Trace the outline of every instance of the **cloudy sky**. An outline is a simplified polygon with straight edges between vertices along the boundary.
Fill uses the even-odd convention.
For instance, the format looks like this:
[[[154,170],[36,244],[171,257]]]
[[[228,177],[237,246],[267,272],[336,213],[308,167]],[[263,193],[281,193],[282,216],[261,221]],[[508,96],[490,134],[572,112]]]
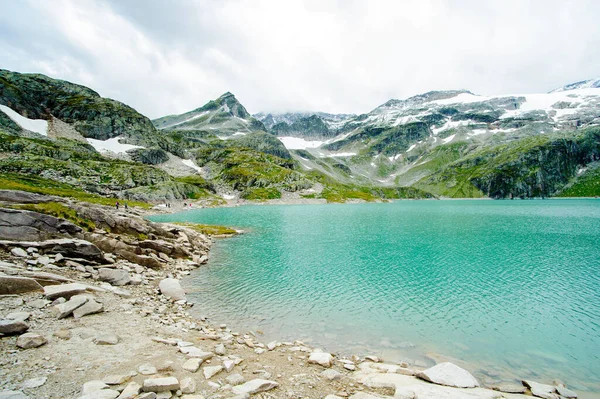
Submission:
[[[21,72],[37,72],[89,86],[104,96],[125,102],[151,118],[194,109],[227,91],[232,91],[251,113],[262,111],[299,111],[316,110],[341,113],[365,113],[391,98],[403,98],[430,90],[465,88],[480,94],[544,92],[564,84],[600,75],[600,25],[597,21],[600,5],[597,0],[505,0],[501,1],[457,0],[380,1],[376,0],[317,0],[313,1],[203,0],[0,0],[0,67]]]

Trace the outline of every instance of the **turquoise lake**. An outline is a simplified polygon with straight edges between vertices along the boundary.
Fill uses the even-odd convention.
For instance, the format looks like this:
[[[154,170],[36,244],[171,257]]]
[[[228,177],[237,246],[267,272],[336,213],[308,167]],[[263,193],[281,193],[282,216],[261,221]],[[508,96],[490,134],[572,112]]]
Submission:
[[[247,231],[243,235],[215,242],[208,265],[197,270],[183,282],[196,306],[192,310],[216,323],[226,323],[237,331],[265,331],[261,341],[297,339],[340,354],[377,354],[391,361],[404,361],[429,366],[442,359],[456,359],[484,382],[530,378],[546,383],[558,378],[579,391],[600,391],[600,200],[483,201],[479,200],[401,201],[393,203],[262,206],[204,209],[151,217],[155,221],[185,221],[233,226]]]

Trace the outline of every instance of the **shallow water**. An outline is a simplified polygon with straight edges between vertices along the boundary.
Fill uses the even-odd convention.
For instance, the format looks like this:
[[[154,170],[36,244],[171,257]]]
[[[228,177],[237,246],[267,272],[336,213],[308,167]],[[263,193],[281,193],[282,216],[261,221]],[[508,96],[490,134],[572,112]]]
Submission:
[[[548,383],[557,378],[577,389],[600,392],[600,200],[504,201],[404,201],[384,204],[256,206],[196,210],[151,218],[157,221],[187,221],[234,226],[247,230],[247,234],[215,243],[208,266],[196,270],[184,284],[193,292],[188,296],[197,304],[193,309],[217,322],[225,322],[239,330],[264,330],[264,340],[302,339],[325,349],[350,354],[379,354],[390,360],[402,360],[425,365],[446,357],[460,360],[484,382],[528,378]]]

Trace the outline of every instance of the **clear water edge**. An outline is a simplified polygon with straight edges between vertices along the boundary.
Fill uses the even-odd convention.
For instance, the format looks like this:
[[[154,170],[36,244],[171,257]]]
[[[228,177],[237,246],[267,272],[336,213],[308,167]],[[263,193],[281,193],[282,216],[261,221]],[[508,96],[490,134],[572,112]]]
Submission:
[[[460,201],[402,201],[391,204],[268,206],[208,209],[154,217],[156,221],[188,221],[236,226],[248,232],[236,238],[218,241],[212,248],[208,266],[195,271],[184,283],[191,290],[190,299],[197,303],[195,309],[216,322],[225,322],[238,330],[265,330],[264,341],[298,339],[342,354],[378,354],[392,361],[406,360],[423,365],[446,359],[464,364],[483,382],[529,378],[548,382],[558,378],[580,391],[600,392],[600,295],[598,291],[600,256],[600,200],[521,201]]]

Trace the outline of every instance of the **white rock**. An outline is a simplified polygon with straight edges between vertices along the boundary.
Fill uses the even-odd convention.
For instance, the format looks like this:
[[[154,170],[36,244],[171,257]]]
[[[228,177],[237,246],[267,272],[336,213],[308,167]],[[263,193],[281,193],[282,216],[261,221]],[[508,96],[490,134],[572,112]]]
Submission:
[[[559,385],[561,384],[557,385],[556,389],[560,396],[567,398],[576,398],[578,397],[577,393],[574,392],[570,390],[563,385]]]
[[[330,353],[320,352],[314,352],[310,354],[310,356],[308,362],[314,364],[318,364],[324,367],[331,367],[333,361],[333,357]]]
[[[540,397],[546,399],[558,399],[558,397],[555,393],[557,389],[553,386],[544,384],[529,380],[522,380],[524,385],[530,388],[531,392],[534,396]]]
[[[21,248],[15,247],[16,248],[12,248],[10,252],[11,252],[12,255],[20,257],[27,257],[28,255],[26,251]]]
[[[126,375],[110,375],[101,380],[105,383],[109,385],[120,385],[124,383],[129,380],[132,376],[133,375],[130,374]]]
[[[106,383],[100,380],[93,380],[87,382],[83,384],[82,393],[83,395],[93,392],[104,389],[108,389],[109,387]]]
[[[418,377],[425,380],[436,384],[464,388],[469,388],[478,387],[479,385],[476,379],[467,371],[449,362],[445,362],[436,365],[417,374]]]
[[[200,366],[203,362],[203,360],[199,358],[190,358],[192,359],[188,359],[183,365],[182,368],[187,371],[194,373],[200,368]]]
[[[162,294],[176,301],[181,300],[186,300],[185,292],[181,286],[178,279],[168,278],[160,281],[159,288]]]
[[[225,346],[221,343],[221,344],[216,345],[214,352],[218,355],[222,356],[226,354]]]
[[[245,383],[241,385],[236,386],[232,388],[233,393],[238,395],[249,394],[253,394],[270,390],[278,387],[279,385],[277,382],[268,380],[260,379],[255,379]]]
[[[343,366],[345,369],[352,371],[354,371],[356,370],[356,366],[354,364],[350,363],[344,363]]]
[[[64,303],[59,304],[51,308],[52,313],[59,319],[64,318],[72,314],[75,310],[83,305],[88,302],[88,298],[84,295],[75,295],[68,301]]]
[[[225,369],[228,373],[232,371],[236,364],[235,361],[231,360],[224,360],[223,363],[223,365]]]
[[[133,399],[137,397],[137,396],[140,392],[142,388],[142,386],[138,383],[134,381],[132,381],[126,386],[118,397],[117,399]]]
[[[41,257],[37,258],[37,263],[42,265],[45,266],[49,264],[50,262],[50,258],[46,256],[39,256]]]
[[[198,348],[194,347],[182,347],[179,351],[185,354],[189,357],[199,358],[203,360],[207,360],[213,357],[215,355],[211,352],[206,352]]]
[[[115,399],[119,396],[120,392],[115,390],[109,389],[102,389],[104,390],[100,390],[89,393],[78,398],[81,399]]]
[[[277,346],[277,345],[276,341],[272,341],[267,344],[267,349],[270,351],[274,350]]]
[[[29,379],[23,382],[22,387],[24,389],[30,389],[37,388],[45,384],[47,380],[47,377],[39,377],[35,378]]]
[[[166,377],[160,378],[148,379],[144,380],[142,389],[146,392],[158,392],[172,391],[180,389],[180,385],[178,379],[174,377]]]
[[[0,394],[0,399],[29,399],[29,397],[21,392],[22,391],[1,391]]]
[[[145,364],[138,367],[138,372],[143,375],[152,375],[157,373],[157,371],[156,367],[153,366],[148,364]]]
[[[341,379],[342,375],[342,374],[337,371],[332,369],[327,369],[329,370],[325,370],[320,374],[322,375],[330,381],[337,380]]]
[[[223,366],[206,366],[203,368],[203,372],[205,379],[209,379],[223,370]]]
[[[266,350],[262,348],[256,348],[255,347],[254,352],[259,355],[264,353],[265,351],[266,353]]]
[[[192,378],[188,377],[184,378],[180,381],[180,388],[182,393],[185,394],[191,394],[195,393],[196,389],[196,383]]]

